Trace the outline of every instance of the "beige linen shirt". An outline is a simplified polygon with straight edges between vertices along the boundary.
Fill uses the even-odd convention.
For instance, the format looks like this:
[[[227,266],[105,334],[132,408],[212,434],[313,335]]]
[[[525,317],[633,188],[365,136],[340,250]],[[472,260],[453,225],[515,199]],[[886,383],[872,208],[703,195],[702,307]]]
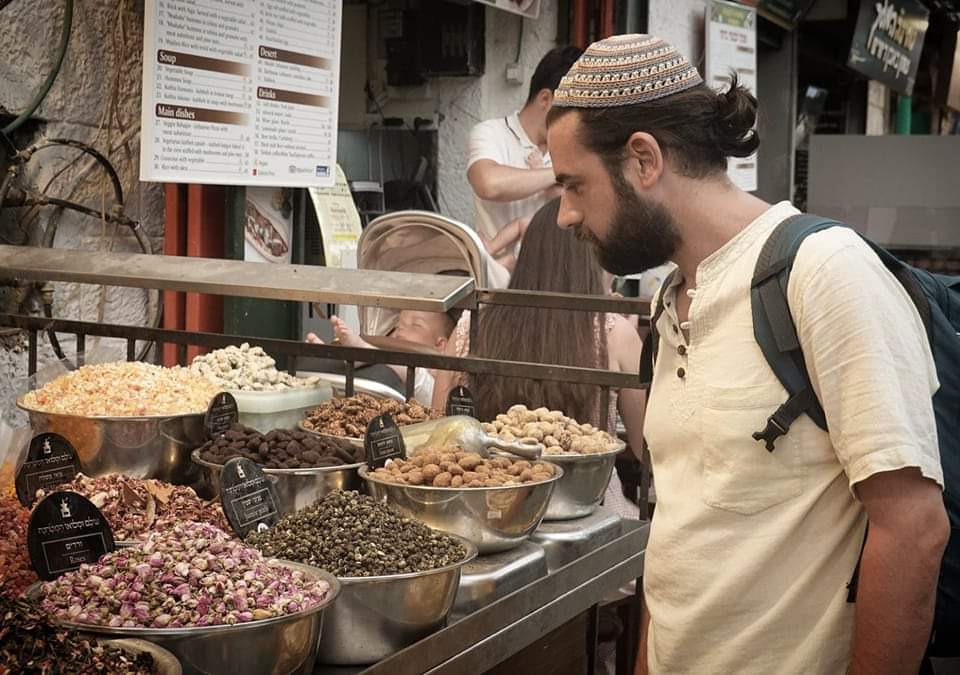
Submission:
[[[749,288],[758,253],[775,226],[798,211],[785,202],[775,205],[699,266],[687,326],[680,326],[675,310],[678,282],[663,292],[665,309],[658,324],[661,339],[645,424],[659,496],[646,558],[644,589],[651,617],[648,653],[649,673],[739,674],[840,674],[846,671],[851,651],[855,605],[846,603],[847,588],[862,544],[866,518],[852,486],[876,473],[912,466],[942,485],[931,397],[939,385],[920,317],[902,287],[854,232],[838,227],[809,236],[797,255],[788,287],[789,303],[814,387],[827,414],[829,435],[802,416],[771,453],[751,437],[787,396],[765,361],[753,334]]]

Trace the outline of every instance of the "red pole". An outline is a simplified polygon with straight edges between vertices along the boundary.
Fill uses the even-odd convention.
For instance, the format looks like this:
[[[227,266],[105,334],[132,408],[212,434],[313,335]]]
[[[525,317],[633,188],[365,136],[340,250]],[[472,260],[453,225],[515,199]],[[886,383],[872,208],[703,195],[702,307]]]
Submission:
[[[601,39],[612,36],[615,32],[615,0],[601,0],[601,33],[599,37]]]
[[[225,249],[225,193],[223,187],[191,184],[187,188],[187,216],[186,249],[187,255],[193,257],[223,258]],[[223,297],[196,293],[187,293],[185,310],[186,320],[185,330],[223,333]],[[192,346],[188,348],[187,359],[188,363],[203,350]]]
[[[164,187],[165,193],[164,228],[164,255],[183,256],[187,255],[186,245],[187,205],[187,186],[182,184],[166,184]],[[163,316],[162,325],[164,329],[181,330],[185,329],[185,293],[175,291],[163,291]],[[177,346],[172,344],[164,344],[161,363],[166,366],[177,365]]]
[[[574,46],[584,49],[589,45],[589,22],[587,0],[573,0],[573,20],[572,41]]]

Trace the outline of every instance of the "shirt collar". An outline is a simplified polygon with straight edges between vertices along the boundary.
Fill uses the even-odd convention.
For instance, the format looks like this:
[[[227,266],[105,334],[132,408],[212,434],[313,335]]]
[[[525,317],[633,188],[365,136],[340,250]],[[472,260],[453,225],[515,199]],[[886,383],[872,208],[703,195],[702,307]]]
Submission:
[[[523,148],[528,149],[532,149],[536,148],[535,144],[530,140],[519,119],[519,112],[515,112],[505,118],[505,122],[508,128],[518,140]]]
[[[773,205],[766,211],[748,225],[719,249],[702,261],[698,267],[696,283],[699,287],[725,270],[749,248],[760,240],[765,240],[778,224],[799,212],[790,202],[785,200]]]

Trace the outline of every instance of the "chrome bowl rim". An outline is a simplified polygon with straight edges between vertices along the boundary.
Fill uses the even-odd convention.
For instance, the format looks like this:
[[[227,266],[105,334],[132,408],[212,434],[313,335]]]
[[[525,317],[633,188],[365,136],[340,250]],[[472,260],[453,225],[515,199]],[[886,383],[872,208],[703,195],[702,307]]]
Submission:
[[[196,417],[202,417],[206,414],[206,410],[195,412],[135,416],[119,416],[85,415],[49,411],[28,407],[23,400],[27,394],[17,397],[16,406],[27,413],[76,419],[116,422],[156,421],[179,418]]]
[[[546,480],[512,485],[475,487],[471,488],[465,487],[441,487],[418,485],[411,485],[391,482],[369,476],[368,467],[365,463],[359,470],[360,477],[367,481],[387,486],[412,490],[444,492],[448,494],[463,493],[467,494],[478,493],[487,491],[512,490],[529,487],[545,486],[560,480],[565,473],[562,467],[549,461],[541,460],[536,460],[552,466],[554,470],[554,476]]]
[[[287,476],[313,476],[345,470],[354,470],[365,465],[365,462],[323,467],[314,467],[291,469],[281,469],[267,468],[255,462],[266,475]],[[214,463],[199,457],[199,449],[194,449],[191,453],[191,460],[201,466],[214,469],[222,470],[225,465]]]
[[[280,624],[307,617],[329,608],[340,594],[342,587],[339,579],[325,570],[301,563],[274,558],[284,565],[293,569],[314,575],[315,580],[324,580],[330,584],[330,591],[325,599],[316,606],[293,613],[270,618],[234,624],[222,624],[210,626],[200,626],[169,628],[149,628],[111,627],[98,624],[77,623],[58,619],[51,617],[51,621],[62,627],[86,633],[103,634],[147,639],[151,637],[162,638],[193,637],[199,635],[213,635],[221,633],[238,632]],[[28,589],[27,594],[38,595],[43,582],[37,582]]]
[[[547,453],[541,454],[541,459],[552,462],[563,463],[588,463],[593,460],[606,459],[612,455],[616,455],[627,448],[625,441],[618,440],[615,447],[611,449],[596,453],[567,454],[557,455],[552,455]]]

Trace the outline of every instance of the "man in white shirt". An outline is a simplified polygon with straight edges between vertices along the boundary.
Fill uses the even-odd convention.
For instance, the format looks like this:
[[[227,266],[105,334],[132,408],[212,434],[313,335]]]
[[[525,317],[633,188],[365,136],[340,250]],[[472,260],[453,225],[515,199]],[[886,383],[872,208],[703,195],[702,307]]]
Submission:
[[[787,201],[772,206],[732,185],[726,175],[727,158],[751,156],[757,149],[756,99],[735,82],[722,94],[707,88],[694,68],[668,44],[651,36],[626,34],[592,45],[559,85],[548,121],[549,144],[562,197],[559,221],[593,242],[604,268],[616,274],[635,273],[672,260],[679,269],[674,281],[662,290],[658,356],[646,410],[645,435],[652,456],[658,500],[647,551],[644,581],[647,616],[636,673],[757,674],[916,674],[929,639],[940,561],[950,531],[941,495],[943,481],[931,397],[939,385],[923,324],[908,294],[865,243],[848,228],[830,228],[804,239],[794,262],[787,290],[790,310],[814,390],[826,414],[829,434],[802,415],[771,452],[750,436],[786,398],[785,390],[766,362],[753,333],[749,287],[761,248],[777,225],[798,212]],[[857,602],[849,603],[847,586],[860,559]]]
[[[556,185],[546,143],[546,117],[553,100],[553,92],[562,77],[581,54],[581,50],[572,46],[555,47],[541,59],[530,81],[528,98],[522,110],[504,117],[488,120],[475,125],[470,134],[467,176],[475,195],[476,228],[489,248],[502,229],[511,226],[513,240],[521,238],[525,223],[551,197],[550,190]],[[506,258],[515,251],[512,240],[507,247],[499,243],[492,245],[491,255],[507,250]]]

